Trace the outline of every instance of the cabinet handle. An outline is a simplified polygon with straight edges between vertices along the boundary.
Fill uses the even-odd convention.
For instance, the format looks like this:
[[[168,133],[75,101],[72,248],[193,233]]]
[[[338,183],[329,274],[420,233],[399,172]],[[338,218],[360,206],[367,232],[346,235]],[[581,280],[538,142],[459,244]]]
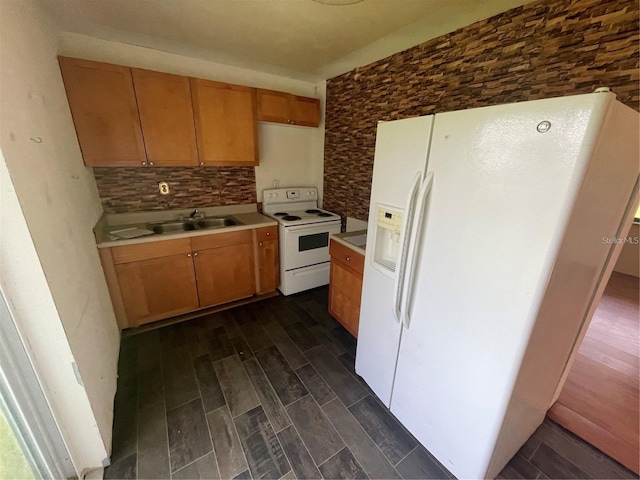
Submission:
[[[268,232],[267,231],[266,236],[270,236],[270,232]]]
[[[155,162],[151,161],[150,160],[149,165],[153,166],[155,164],[153,163]]]
[[[200,162],[199,165],[200,166],[204,166],[204,162]]]
[[[263,246],[263,242],[259,242],[259,245],[262,246]]]
[[[191,253],[188,253],[187,256],[190,257],[192,256]]]
[[[147,165],[147,162],[146,161],[142,161],[142,165],[145,166]]]
[[[194,257],[198,256],[198,252],[194,252],[193,255]]]
[[[350,261],[351,260],[350,257],[346,257],[346,261]]]

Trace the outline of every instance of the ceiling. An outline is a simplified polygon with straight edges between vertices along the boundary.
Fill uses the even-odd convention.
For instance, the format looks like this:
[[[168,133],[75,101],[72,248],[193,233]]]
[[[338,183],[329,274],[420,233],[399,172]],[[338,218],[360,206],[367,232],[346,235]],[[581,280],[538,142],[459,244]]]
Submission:
[[[118,42],[131,44],[312,81],[326,79],[380,59],[435,37],[525,3],[531,0],[366,0],[349,6],[331,6],[311,0],[41,0],[63,30]]]

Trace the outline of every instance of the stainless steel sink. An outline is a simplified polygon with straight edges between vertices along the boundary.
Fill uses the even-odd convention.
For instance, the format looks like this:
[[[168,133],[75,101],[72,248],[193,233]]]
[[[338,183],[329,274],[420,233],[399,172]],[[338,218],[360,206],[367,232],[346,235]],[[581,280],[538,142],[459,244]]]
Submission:
[[[189,231],[195,230],[196,226],[193,222],[187,221],[176,221],[172,222],[166,222],[159,224],[150,224],[149,226],[153,231],[154,233],[159,234],[170,232]]]
[[[221,228],[229,226],[237,225],[237,222],[233,219],[229,217],[207,217],[199,219],[177,220],[164,222],[160,222],[148,224],[148,228],[152,230],[155,234],[160,234],[172,232],[178,232],[191,231],[199,229],[206,229]]]
[[[197,221],[197,226],[204,229],[211,228],[219,228],[223,227],[236,225],[236,222],[232,219],[228,217],[213,217],[209,218],[205,218]]]

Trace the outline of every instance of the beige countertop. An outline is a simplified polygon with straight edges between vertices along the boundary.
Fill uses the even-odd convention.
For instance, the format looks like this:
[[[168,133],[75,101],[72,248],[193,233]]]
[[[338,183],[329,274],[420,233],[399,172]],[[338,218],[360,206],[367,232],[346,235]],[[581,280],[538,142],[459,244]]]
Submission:
[[[336,234],[332,234],[330,238],[336,241],[358,253],[364,256],[366,248],[366,241],[367,229]]]
[[[146,229],[148,224],[152,222],[161,222],[182,219],[189,216],[193,209],[185,209],[150,211],[103,215],[94,228],[94,232],[98,248],[105,248],[117,246],[128,245],[205,235],[217,234],[268,226],[277,226],[277,221],[258,213],[256,204],[197,208],[205,217],[216,216],[229,216],[236,221],[236,225],[218,228],[202,229],[187,231],[169,232],[161,234],[152,234],[130,239],[120,239],[110,234],[110,232],[131,228]]]

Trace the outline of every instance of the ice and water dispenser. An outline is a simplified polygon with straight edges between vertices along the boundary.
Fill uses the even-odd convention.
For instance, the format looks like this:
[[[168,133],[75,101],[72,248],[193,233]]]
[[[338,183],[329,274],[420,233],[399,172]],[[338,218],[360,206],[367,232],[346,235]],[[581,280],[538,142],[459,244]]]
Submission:
[[[403,211],[380,204],[377,204],[377,210],[373,265],[388,276],[393,277],[400,249],[400,236],[403,220]]]

